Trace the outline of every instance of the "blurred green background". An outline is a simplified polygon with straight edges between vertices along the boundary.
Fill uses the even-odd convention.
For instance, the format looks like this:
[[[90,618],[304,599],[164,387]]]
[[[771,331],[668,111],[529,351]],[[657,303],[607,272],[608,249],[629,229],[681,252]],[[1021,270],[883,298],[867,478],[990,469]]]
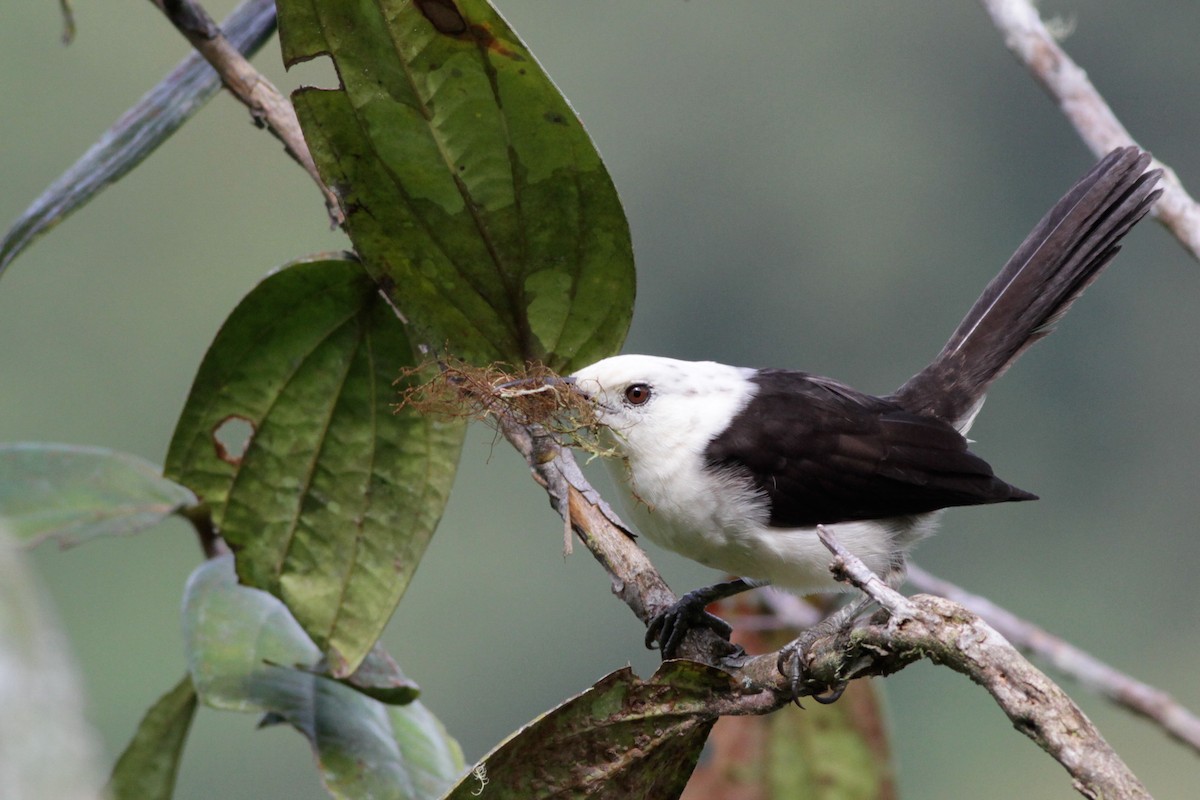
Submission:
[[[933,355],[977,294],[1045,210],[1093,161],[1055,108],[1010,55],[976,3],[758,2],[502,2],[498,4],[569,97],[598,144],[626,204],[639,264],[639,299],[627,351],[812,370],[878,393],[894,388]],[[1129,237],[1126,251],[1054,334],[999,383],[971,434],[1004,478],[1041,495],[1041,503],[951,512],[917,560],[1200,709],[1200,601],[1196,592],[1200,373],[1200,269],[1156,223],[1144,223]],[[347,245],[328,225],[316,190],[235,102],[222,95],[141,168],[18,259],[0,283],[0,440],[62,441],[116,447],[160,462],[193,373],[223,317],[264,273],[291,258]],[[563,559],[560,524],[508,446],[480,427],[469,439],[455,496],[386,640],[473,761],[514,728],[628,661],[646,676],[656,660],[641,647],[642,629],[608,591],[608,581],[584,550]],[[188,50],[147,2],[78,2],[79,40],[63,49],[55,2],[7,0],[0,26],[0,223],[9,221]],[[138,537],[33,555],[74,643],[95,724],[110,757],[120,751],[146,707],[183,674],[177,615],[181,585],[201,555],[184,525],[169,524]],[[1075,24],[1067,44],[1137,139],[1200,191],[1200,6],[1192,0],[1129,2],[1043,3]],[[885,682],[905,798],[1074,797],[1064,772],[1013,730],[985,694],[945,669],[920,664]],[[254,717],[201,711],[182,768],[178,798],[321,798],[306,743],[286,729],[254,730]],[[1157,797],[1193,797],[1200,778],[1196,756],[1069,682],[1065,684]],[[680,591],[712,578],[707,571],[667,554],[655,559]],[[297,85],[270,46],[255,61],[286,89]],[[299,75],[324,82],[329,75],[309,64]],[[233,2],[209,5],[221,17]]]

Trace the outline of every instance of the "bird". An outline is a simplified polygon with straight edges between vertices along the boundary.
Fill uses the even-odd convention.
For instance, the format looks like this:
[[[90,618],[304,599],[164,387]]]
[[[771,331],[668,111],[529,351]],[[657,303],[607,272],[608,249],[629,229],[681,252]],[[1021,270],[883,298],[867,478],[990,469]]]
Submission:
[[[831,557],[816,535],[817,526],[827,526],[842,544],[894,587],[903,581],[908,553],[915,544],[932,533],[944,508],[1036,500],[1036,496],[999,478],[966,438],[989,388],[1028,347],[1045,336],[1118,253],[1120,240],[1147,212],[1158,197],[1159,170],[1148,170],[1150,156],[1132,145],[1110,151],[1051,208],[986,288],[935,358],[889,396],[873,396],[832,379],[789,369],[759,369],[635,354],[608,356],[564,378],[589,403],[612,446],[608,463],[638,531],[656,544],[737,578],[690,592],[649,622],[646,642],[672,657],[690,627],[704,623],[729,638],[729,626],[703,610],[709,602],[767,583],[800,594],[844,591],[829,570]]]

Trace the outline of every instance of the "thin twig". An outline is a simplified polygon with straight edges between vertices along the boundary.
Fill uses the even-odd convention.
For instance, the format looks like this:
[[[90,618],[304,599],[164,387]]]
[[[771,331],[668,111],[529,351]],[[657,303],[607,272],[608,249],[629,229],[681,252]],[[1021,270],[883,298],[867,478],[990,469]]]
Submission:
[[[1027,0],[980,0],[1003,36],[1006,45],[1027,68],[1057,103],[1085,143],[1098,158],[1116,147],[1134,145],[1135,141],[1088,78],[1086,72],[1069,57],[1046,27],[1033,4]],[[1196,259],[1200,261],[1200,206],[1187,192],[1173,170],[1155,158],[1151,166],[1164,170],[1160,185],[1163,192],[1152,212],[1159,220]]]
[[[962,605],[986,620],[1019,649],[1044,660],[1054,668],[1115,703],[1151,720],[1180,742],[1200,753],[1200,719],[1165,692],[1143,683],[1103,662],[1086,652],[988,600],[947,581],[934,576],[914,565],[909,565],[908,579],[918,590],[939,595]]]
[[[1087,798],[1150,798],[1149,793],[1085,715],[1064,692],[1024,658],[1005,638],[979,617],[951,601],[927,595],[906,598],[885,583],[839,543],[829,530],[820,526],[818,536],[836,557],[834,569],[890,612],[890,618],[884,627],[867,627],[857,644],[895,650],[914,650],[965,675],[986,688],[1017,728],[1063,765],[1074,779],[1074,787]]]
[[[201,6],[191,0],[151,0],[219,74],[224,84],[249,110],[257,125],[264,126],[284,144],[286,151],[305,169],[324,195],[327,210],[334,224],[340,225],[344,218],[337,197],[323,181],[307,146],[291,102],[228,41],[218,26]]]

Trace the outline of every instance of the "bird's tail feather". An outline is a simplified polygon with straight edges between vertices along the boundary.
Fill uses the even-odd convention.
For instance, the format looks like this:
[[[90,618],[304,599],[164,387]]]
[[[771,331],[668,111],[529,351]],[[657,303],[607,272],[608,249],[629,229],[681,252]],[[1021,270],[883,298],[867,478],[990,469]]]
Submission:
[[[933,362],[902,385],[891,398],[908,410],[938,417],[964,430],[978,410],[988,388],[1030,345],[1044,337],[1118,252],[1120,239],[1144,216],[1160,192],[1154,188],[1161,171],[1145,172],[1151,157],[1134,146],[1111,151],[1047,213],[981,295]]]

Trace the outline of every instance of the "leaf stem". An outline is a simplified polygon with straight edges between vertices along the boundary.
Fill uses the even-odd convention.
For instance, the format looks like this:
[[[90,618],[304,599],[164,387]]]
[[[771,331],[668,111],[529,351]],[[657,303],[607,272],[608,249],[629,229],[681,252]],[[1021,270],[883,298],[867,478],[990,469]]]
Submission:
[[[229,552],[228,547],[218,533],[213,521],[210,508],[207,503],[200,503],[183,507],[176,513],[191,524],[196,533],[200,547],[206,559],[214,559]]]

